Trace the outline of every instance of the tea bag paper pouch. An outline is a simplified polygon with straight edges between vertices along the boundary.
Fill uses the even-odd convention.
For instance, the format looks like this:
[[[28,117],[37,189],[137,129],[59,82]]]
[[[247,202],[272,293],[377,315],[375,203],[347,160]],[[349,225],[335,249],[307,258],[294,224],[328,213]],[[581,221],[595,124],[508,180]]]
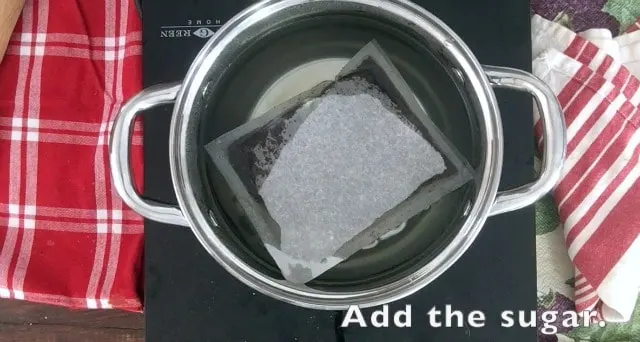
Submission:
[[[206,149],[232,189],[270,254],[288,281],[301,284],[312,280],[420,212],[470,179],[470,169],[426,115],[402,78],[377,43],[372,42],[360,51],[345,67],[334,82],[325,82],[269,111],[264,115],[225,134],[207,145]]]

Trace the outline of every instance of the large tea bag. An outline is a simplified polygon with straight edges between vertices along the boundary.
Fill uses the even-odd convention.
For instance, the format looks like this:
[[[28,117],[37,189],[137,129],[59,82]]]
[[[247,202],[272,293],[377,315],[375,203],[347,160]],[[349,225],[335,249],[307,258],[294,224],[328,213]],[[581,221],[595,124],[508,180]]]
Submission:
[[[352,58],[333,82],[324,82],[275,108],[265,114],[223,135],[205,146],[216,166],[228,183],[285,278],[293,283],[306,283],[328,270],[470,180],[472,173],[469,166],[428,117],[399,73],[376,42],[371,42]]]

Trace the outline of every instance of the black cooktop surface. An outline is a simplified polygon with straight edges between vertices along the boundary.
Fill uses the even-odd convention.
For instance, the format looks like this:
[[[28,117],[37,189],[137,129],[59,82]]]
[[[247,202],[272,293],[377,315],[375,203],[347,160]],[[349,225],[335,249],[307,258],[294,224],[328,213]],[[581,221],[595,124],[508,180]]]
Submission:
[[[501,328],[500,314],[505,310],[536,310],[535,242],[533,208],[491,218],[470,250],[448,271],[436,281],[413,296],[390,306],[390,313],[411,303],[412,328],[339,328],[343,313],[306,310],[268,298],[250,289],[229,275],[205,252],[188,229],[146,221],[145,226],[145,304],[147,341],[278,342],[294,341],[309,342],[345,342],[429,341],[438,342],[479,341],[532,342],[536,340],[535,328]],[[211,33],[252,1],[248,0],[185,1],[157,0],[142,2],[144,49],[144,86],[182,79],[191,61]],[[441,18],[463,38],[483,64],[507,66],[529,70],[531,62],[529,2],[524,0],[415,0]],[[499,90],[498,96],[502,113],[506,144],[502,188],[510,188],[531,180],[533,174],[532,103],[527,95]],[[175,204],[168,167],[168,138],[171,107],[167,106],[144,113],[145,147],[145,197]],[[486,315],[486,325],[477,329],[465,322],[462,327],[436,328],[431,325],[427,314],[433,307],[444,311],[447,305],[466,314],[478,309]],[[363,310],[366,316],[371,310]]]

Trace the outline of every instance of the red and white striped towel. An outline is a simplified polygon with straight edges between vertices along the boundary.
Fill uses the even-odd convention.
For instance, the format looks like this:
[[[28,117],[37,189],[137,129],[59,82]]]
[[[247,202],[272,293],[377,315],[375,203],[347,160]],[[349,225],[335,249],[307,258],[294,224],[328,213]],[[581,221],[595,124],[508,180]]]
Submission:
[[[623,56],[629,55],[630,43],[623,46],[621,41],[591,32],[579,35],[560,25],[536,15],[532,20],[532,34],[534,58],[533,71],[554,90],[563,109],[567,124],[568,152],[561,182],[554,191],[554,196],[564,228],[567,248],[576,270],[575,302],[577,311],[598,310],[601,318],[612,322],[629,320],[633,312],[640,284],[640,141],[640,81],[626,66],[631,60]],[[540,124],[536,117],[536,132],[540,134]]]
[[[638,31],[640,31],[640,19],[635,23],[627,28],[625,32],[626,33],[630,33]]]
[[[123,102],[141,90],[141,24],[132,0],[28,0],[9,44],[7,53],[0,65],[0,297],[20,299],[79,308],[116,308],[138,311],[142,309],[141,303],[143,227],[142,219],[123,204],[111,185],[107,145],[110,127]],[[141,133],[138,127],[132,148],[134,171],[139,184],[141,180],[142,155]]]

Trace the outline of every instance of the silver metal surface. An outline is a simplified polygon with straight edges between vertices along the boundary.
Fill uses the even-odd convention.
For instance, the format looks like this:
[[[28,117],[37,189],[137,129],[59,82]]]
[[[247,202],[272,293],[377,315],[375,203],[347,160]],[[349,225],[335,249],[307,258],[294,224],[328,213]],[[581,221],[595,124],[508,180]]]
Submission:
[[[562,110],[552,90],[541,80],[532,74],[516,69],[492,66],[485,66],[485,70],[493,87],[525,91],[531,94],[534,98],[539,110],[542,127],[544,146],[543,156],[540,173],[536,181],[507,191],[499,192],[490,214],[495,215],[520,209],[533,204],[551,191],[559,182],[566,153],[567,140],[566,127]]]
[[[419,6],[404,0],[266,0],[253,5],[230,20],[209,40],[195,59],[186,75],[182,87],[173,85],[147,90],[129,102],[123,109],[114,127],[110,158],[116,187],[126,204],[147,218],[174,224],[189,225],[200,243],[219,264],[240,281],[259,292],[281,301],[308,308],[324,310],[344,310],[351,305],[366,307],[381,305],[409,296],[429,284],[455,263],[474,241],[489,215],[518,208],[549,190],[557,176],[558,164],[558,155],[562,150],[555,135],[560,127],[552,114],[557,114],[546,89],[529,77],[515,77],[516,72],[505,73],[502,69],[488,69],[492,81],[469,49],[455,33],[436,17]],[[327,11],[356,13],[360,15],[372,15],[392,22],[403,30],[411,33],[425,42],[463,77],[464,85],[468,89],[467,99],[472,110],[478,117],[478,128],[483,148],[474,200],[469,207],[465,207],[466,219],[450,242],[433,258],[422,262],[406,276],[351,291],[342,291],[296,286],[272,276],[261,267],[251,264],[233,252],[239,250],[231,246],[227,233],[219,226],[207,207],[203,198],[203,173],[198,168],[198,158],[202,151],[197,140],[199,120],[205,106],[203,98],[204,89],[210,92],[221,85],[217,82],[225,76],[229,62],[243,52],[246,44],[257,36],[266,34],[285,21],[327,13]],[[531,92],[546,110],[544,125],[554,128],[546,131],[545,141],[554,144],[545,156],[546,170],[537,182],[527,187],[526,191],[517,189],[502,194],[495,205],[503,161],[503,136],[499,109],[492,86],[507,86]],[[146,201],[140,198],[132,186],[128,163],[128,141],[133,119],[139,111],[163,103],[170,102],[176,98],[169,139],[171,173],[176,196],[182,213],[176,208]]]
[[[344,310],[350,305],[369,307],[387,303],[409,296],[430,283],[457,261],[473,242],[482,228],[493,205],[501,174],[503,150],[500,115],[495,95],[483,69],[469,49],[454,32],[441,21],[422,8],[408,1],[338,0],[272,0],[261,2],[247,9],[232,19],[212,37],[195,59],[184,80],[182,94],[177,98],[170,134],[170,159],[172,175],[178,201],[197,238],[209,253],[232,275],[255,290],[279,300],[303,307],[325,310]],[[266,26],[296,17],[323,13],[328,9],[335,9],[374,13],[395,22],[404,29],[413,31],[451,61],[452,65],[465,74],[465,84],[473,90],[471,102],[480,117],[479,124],[485,148],[482,162],[484,168],[473,205],[466,221],[452,240],[437,256],[408,276],[392,282],[355,291],[344,292],[321,290],[293,285],[268,275],[260,269],[252,267],[229,248],[207,213],[199,204],[198,189],[194,184],[199,184],[199,174],[193,170],[195,141],[190,127],[197,119],[194,114],[198,109],[196,103],[206,82],[223,76],[226,65],[219,61],[230,51],[241,51],[236,44],[249,40],[248,35],[257,26]]]
[[[126,205],[144,217],[156,221],[175,225],[188,226],[179,208],[141,198],[134,187],[129,160],[130,156],[129,150],[134,120],[141,111],[160,105],[173,103],[181,87],[181,84],[167,84],[147,88],[127,102],[123,107],[115,119],[109,143],[109,153],[111,173],[115,189]]]

